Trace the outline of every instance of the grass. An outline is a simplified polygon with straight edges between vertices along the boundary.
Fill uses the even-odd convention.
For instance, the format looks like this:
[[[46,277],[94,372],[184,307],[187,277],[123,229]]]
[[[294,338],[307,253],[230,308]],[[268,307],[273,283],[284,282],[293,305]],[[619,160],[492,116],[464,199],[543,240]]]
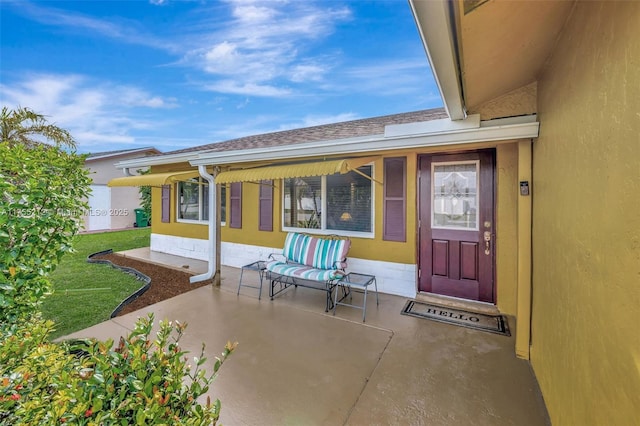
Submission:
[[[43,317],[55,321],[57,330],[49,337],[57,338],[91,326],[109,319],[111,313],[121,301],[141,287],[142,283],[130,275],[106,265],[86,263],[87,256],[93,253],[109,249],[119,251],[149,246],[150,238],[150,228],[123,231],[78,235],[74,246],[76,253],[65,255],[57,268],[50,276],[55,292],[45,299],[42,307]]]

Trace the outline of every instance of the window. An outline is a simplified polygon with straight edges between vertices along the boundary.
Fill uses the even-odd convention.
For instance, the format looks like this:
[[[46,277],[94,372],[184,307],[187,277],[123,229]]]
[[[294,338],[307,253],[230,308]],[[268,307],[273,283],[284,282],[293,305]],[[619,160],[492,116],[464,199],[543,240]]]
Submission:
[[[478,230],[478,195],[479,161],[462,161],[456,162],[432,164],[432,228]]]
[[[225,185],[219,185],[218,187],[220,191],[221,204],[221,208],[220,221],[223,225],[226,224],[226,195],[227,189]]]
[[[357,173],[349,173],[318,177],[309,177],[284,179],[283,191],[284,195],[283,206],[283,229],[288,230],[315,230],[320,233],[332,233],[339,230],[341,234],[358,233],[373,234],[373,186],[371,180]],[[365,175],[371,177],[373,166],[369,165],[357,169]]]
[[[192,222],[207,222],[209,219],[209,189],[208,182],[201,178],[196,178],[183,182],[177,183],[177,215],[178,221]],[[221,194],[221,222],[224,223],[226,219],[226,187],[220,187]]]

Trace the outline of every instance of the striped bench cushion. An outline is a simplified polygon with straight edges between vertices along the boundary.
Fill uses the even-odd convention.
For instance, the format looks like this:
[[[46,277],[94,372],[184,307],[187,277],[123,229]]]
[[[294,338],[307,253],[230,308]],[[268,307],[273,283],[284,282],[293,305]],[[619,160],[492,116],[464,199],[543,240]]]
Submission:
[[[333,269],[320,269],[302,265],[286,263],[279,261],[266,262],[266,269],[277,274],[308,280],[324,282],[325,281],[334,280],[339,278],[344,275],[341,271]]]
[[[350,240],[346,239],[335,239],[337,240],[326,239],[295,233],[289,233],[286,238],[283,250],[283,255],[293,262],[303,265],[319,269],[331,269],[346,268],[344,261],[350,247]]]

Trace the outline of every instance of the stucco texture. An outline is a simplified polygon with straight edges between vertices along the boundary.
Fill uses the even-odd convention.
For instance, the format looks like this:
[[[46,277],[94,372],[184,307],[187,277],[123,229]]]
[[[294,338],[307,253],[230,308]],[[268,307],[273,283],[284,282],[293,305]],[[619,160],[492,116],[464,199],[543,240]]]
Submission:
[[[496,288],[497,292],[496,303],[501,313],[516,316],[516,304],[518,275],[517,270],[517,258],[516,254],[518,250],[517,221],[518,173],[518,144],[504,144],[498,146],[496,150],[496,250]]]
[[[624,425],[637,424],[640,404],[640,335],[637,324],[640,300],[640,96],[640,2],[577,2],[538,83],[538,109],[541,126],[540,136],[533,146],[533,293],[531,361],[542,390],[552,423],[556,425],[599,424]]]

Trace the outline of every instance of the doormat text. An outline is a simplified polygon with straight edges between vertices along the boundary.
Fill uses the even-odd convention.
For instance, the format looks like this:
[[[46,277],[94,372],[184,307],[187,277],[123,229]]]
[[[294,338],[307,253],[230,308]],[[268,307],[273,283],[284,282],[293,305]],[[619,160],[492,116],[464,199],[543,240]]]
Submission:
[[[466,311],[461,309],[453,308],[412,300],[409,300],[406,304],[401,313],[403,314],[466,327],[498,334],[510,336],[507,319],[502,315],[491,315]]]

